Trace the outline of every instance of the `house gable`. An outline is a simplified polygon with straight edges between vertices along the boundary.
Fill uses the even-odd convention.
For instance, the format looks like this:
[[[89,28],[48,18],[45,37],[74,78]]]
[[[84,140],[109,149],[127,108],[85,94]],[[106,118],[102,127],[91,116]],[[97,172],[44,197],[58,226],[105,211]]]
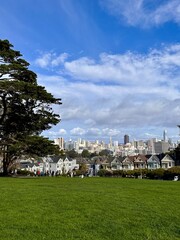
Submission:
[[[163,162],[174,162],[174,161],[171,157],[170,155],[166,154],[165,157],[160,161]]]
[[[148,160],[147,158],[147,163],[156,163],[160,164],[160,160],[159,159],[156,155],[152,155]]]

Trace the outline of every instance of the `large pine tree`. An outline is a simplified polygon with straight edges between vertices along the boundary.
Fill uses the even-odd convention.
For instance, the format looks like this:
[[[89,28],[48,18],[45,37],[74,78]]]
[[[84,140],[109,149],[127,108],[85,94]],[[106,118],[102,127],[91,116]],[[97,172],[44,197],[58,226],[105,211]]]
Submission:
[[[26,153],[30,154],[38,150],[32,147],[34,142],[39,145],[38,152],[39,155],[48,154],[46,149],[49,149],[49,154],[57,150],[52,143],[52,142],[39,136],[42,131],[50,128],[60,121],[60,116],[54,113],[52,108],[53,104],[61,104],[61,99],[56,98],[50,93],[46,91],[45,87],[41,86],[37,84],[37,76],[34,72],[29,70],[29,63],[21,58],[21,53],[13,49],[13,45],[7,40],[0,40],[0,151],[3,162],[3,171],[4,175],[7,175],[10,168],[18,157]],[[44,144],[47,146],[45,151]]]

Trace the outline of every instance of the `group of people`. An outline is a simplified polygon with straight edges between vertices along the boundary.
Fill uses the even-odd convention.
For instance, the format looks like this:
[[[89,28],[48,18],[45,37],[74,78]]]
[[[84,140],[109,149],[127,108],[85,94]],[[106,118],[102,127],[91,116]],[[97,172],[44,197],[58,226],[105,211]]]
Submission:
[[[37,170],[34,170],[34,174],[35,178],[37,176],[52,176],[50,177],[59,176],[60,175],[58,171],[54,172],[53,170],[52,172],[50,171],[51,172],[47,171],[45,173],[43,172],[38,171],[40,170],[35,171]],[[74,176],[73,170],[72,172],[68,173],[67,176],[72,177]]]

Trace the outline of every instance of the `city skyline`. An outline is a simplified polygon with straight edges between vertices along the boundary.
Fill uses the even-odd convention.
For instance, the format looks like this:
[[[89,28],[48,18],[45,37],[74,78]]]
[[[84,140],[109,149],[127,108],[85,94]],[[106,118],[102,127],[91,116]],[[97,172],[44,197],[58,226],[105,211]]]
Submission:
[[[125,134],[129,135],[131,139],[141,139],[158,138],[163,139],[163,131],[167,129],[167,136],[174,141],[179,140],[179,130],[176,126],[180,124],[180,33],[180,19],[179,14],[180,2],[176,0],[163,0],[159,1],[147,0],[129,0],[125,1],[109,0],[76,0],[61,0],[47,1],[37,0],[35,5],[32,1],[27,2],[20,0],[16,2],[9,0],[2,0],[0,8],[0,35],[2,39],[8,39],[30,64],[30,68],[38,75],[38,83],[42,85],[56,97],[60,97],[63,104],[54,110],[61,115],[61,122],[48,131],[43,132],[44,136],[54,139],[60,137],[76,139],[76,138],[103,139],[107,142],[110,137],[115,140],[121,139],[122,143]]]
[[[86,139],[79,138],[75,140],[69,139],[71,140],[66,141],[65,139],[61,137],[56,139],[54,139],[54,144],[58,145],[61,151],[62,150],[69,151],[73,150],[77,153],[79,154],[83,154],[83,151],[91,153],[99,154],[102,151],[106,150],[114,156],[121,156],[136,155],[141,154],[148,155],[152,154],[152,155],[170,152],[174,150],[177,147],[178,143],[174,143],[169,139],[166,136],[167,136],[165,130],[163,133],[163,138],[165,135],[166,139],[156,139],[156,138],[145,140],[147,141],[139,140],[130,140],[128,135],[124,135],[124,143],[122,143],[118,141],[113,141],[112,137],[109,138],[109,142],[100,141],[97,139],[94,141],[90,141]]]
[[[162,136],[158,138],[158,137],[151,138],[153,137],[145,138],[132,138],[127,134],[124,135],[119,138],[110,136],[108,139],[107,137],[101,138],[87,138],[83,136],[71,138],[65,138],[62,136],[58,136],[57,138],[53,139],[55,143],[60,141],[61,143],[60,145],[62,149],[62,145],[66,142],[76,142],[83,141],[91,143],[102,143],[108,145],[108,144],[113,145],[125,145],[129,143],[138,142],[143,142],[145,143],[149,141],[162,142],[168,142],[171,144],[179,144],[180,140],[174,141],[170,138],[169,139],[168,134],[166,128],[162,133]],[[58,144],[59,146],[59,143]]]

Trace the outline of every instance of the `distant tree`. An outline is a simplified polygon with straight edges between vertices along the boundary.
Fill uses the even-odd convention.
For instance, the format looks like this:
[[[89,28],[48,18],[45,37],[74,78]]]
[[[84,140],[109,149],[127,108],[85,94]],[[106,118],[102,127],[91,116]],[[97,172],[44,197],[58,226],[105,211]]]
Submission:
[[[71,150],[65,152],[65,153],[67,157],[73,158],[77,158],[79,156],[77,152],[73,149]]]
[[[89,158],[90,156],[90,152],[87,150],[85,148],[82,152],[81,156],[84,158]]]
[[[35,73],[28,69],[29,63],[21,58],[21,53],[13,49],[13,45],[7,40],[0,40],[0,141],[0,149],[3,160],[3,171],[4,175],[8,175],[8,168],[12,165],[16,158],[25,153],[26,153],[29,148],[29,153],[38,152],[38,154],[42,155],[52,149],[56,150],[48,140],[38,136],[42,131],[50,128],[60,121],[60,116],[54,113],[52,106],[54,104],[61,104],[60,99],[54,98],[52,94],[46,91],[44,87],[37,84],[37,77]],[[46,143],[48,147],[46,148],[41,148],[34,144],[35,142],[42,146]]]
[[[65,151],[61,149],[61,151],[60,149],[58,155],[62,158],[64,158],[66,154],[65,155]]]
[[[79,169],[75,171],[76,176],[82,175],[86,175],[88,171],[86,164],[82,163],[81,165],[80,163]]]
[[[180,179],[180,166],[176,166],[174,167],[173,167],[169,169],[164,172],[164,175],[163,179],[168,180],[173,180],[175,176],[178,176],[178,179]]]
[[[174,155],[171,157],[173,157],[175,161],[175,165],[178,166],[180,166],[180,144],[178,144],[178,145],[175,149],[172,155]]]
[[[94,152],[92,153],[90,153],[90,158],[92,158],[99,155],[98,153]]]
[[[112,155],[112,152],[110,150],[106,149],[105,149],[100,152],[99,153],[100,156],[108,156]]]

